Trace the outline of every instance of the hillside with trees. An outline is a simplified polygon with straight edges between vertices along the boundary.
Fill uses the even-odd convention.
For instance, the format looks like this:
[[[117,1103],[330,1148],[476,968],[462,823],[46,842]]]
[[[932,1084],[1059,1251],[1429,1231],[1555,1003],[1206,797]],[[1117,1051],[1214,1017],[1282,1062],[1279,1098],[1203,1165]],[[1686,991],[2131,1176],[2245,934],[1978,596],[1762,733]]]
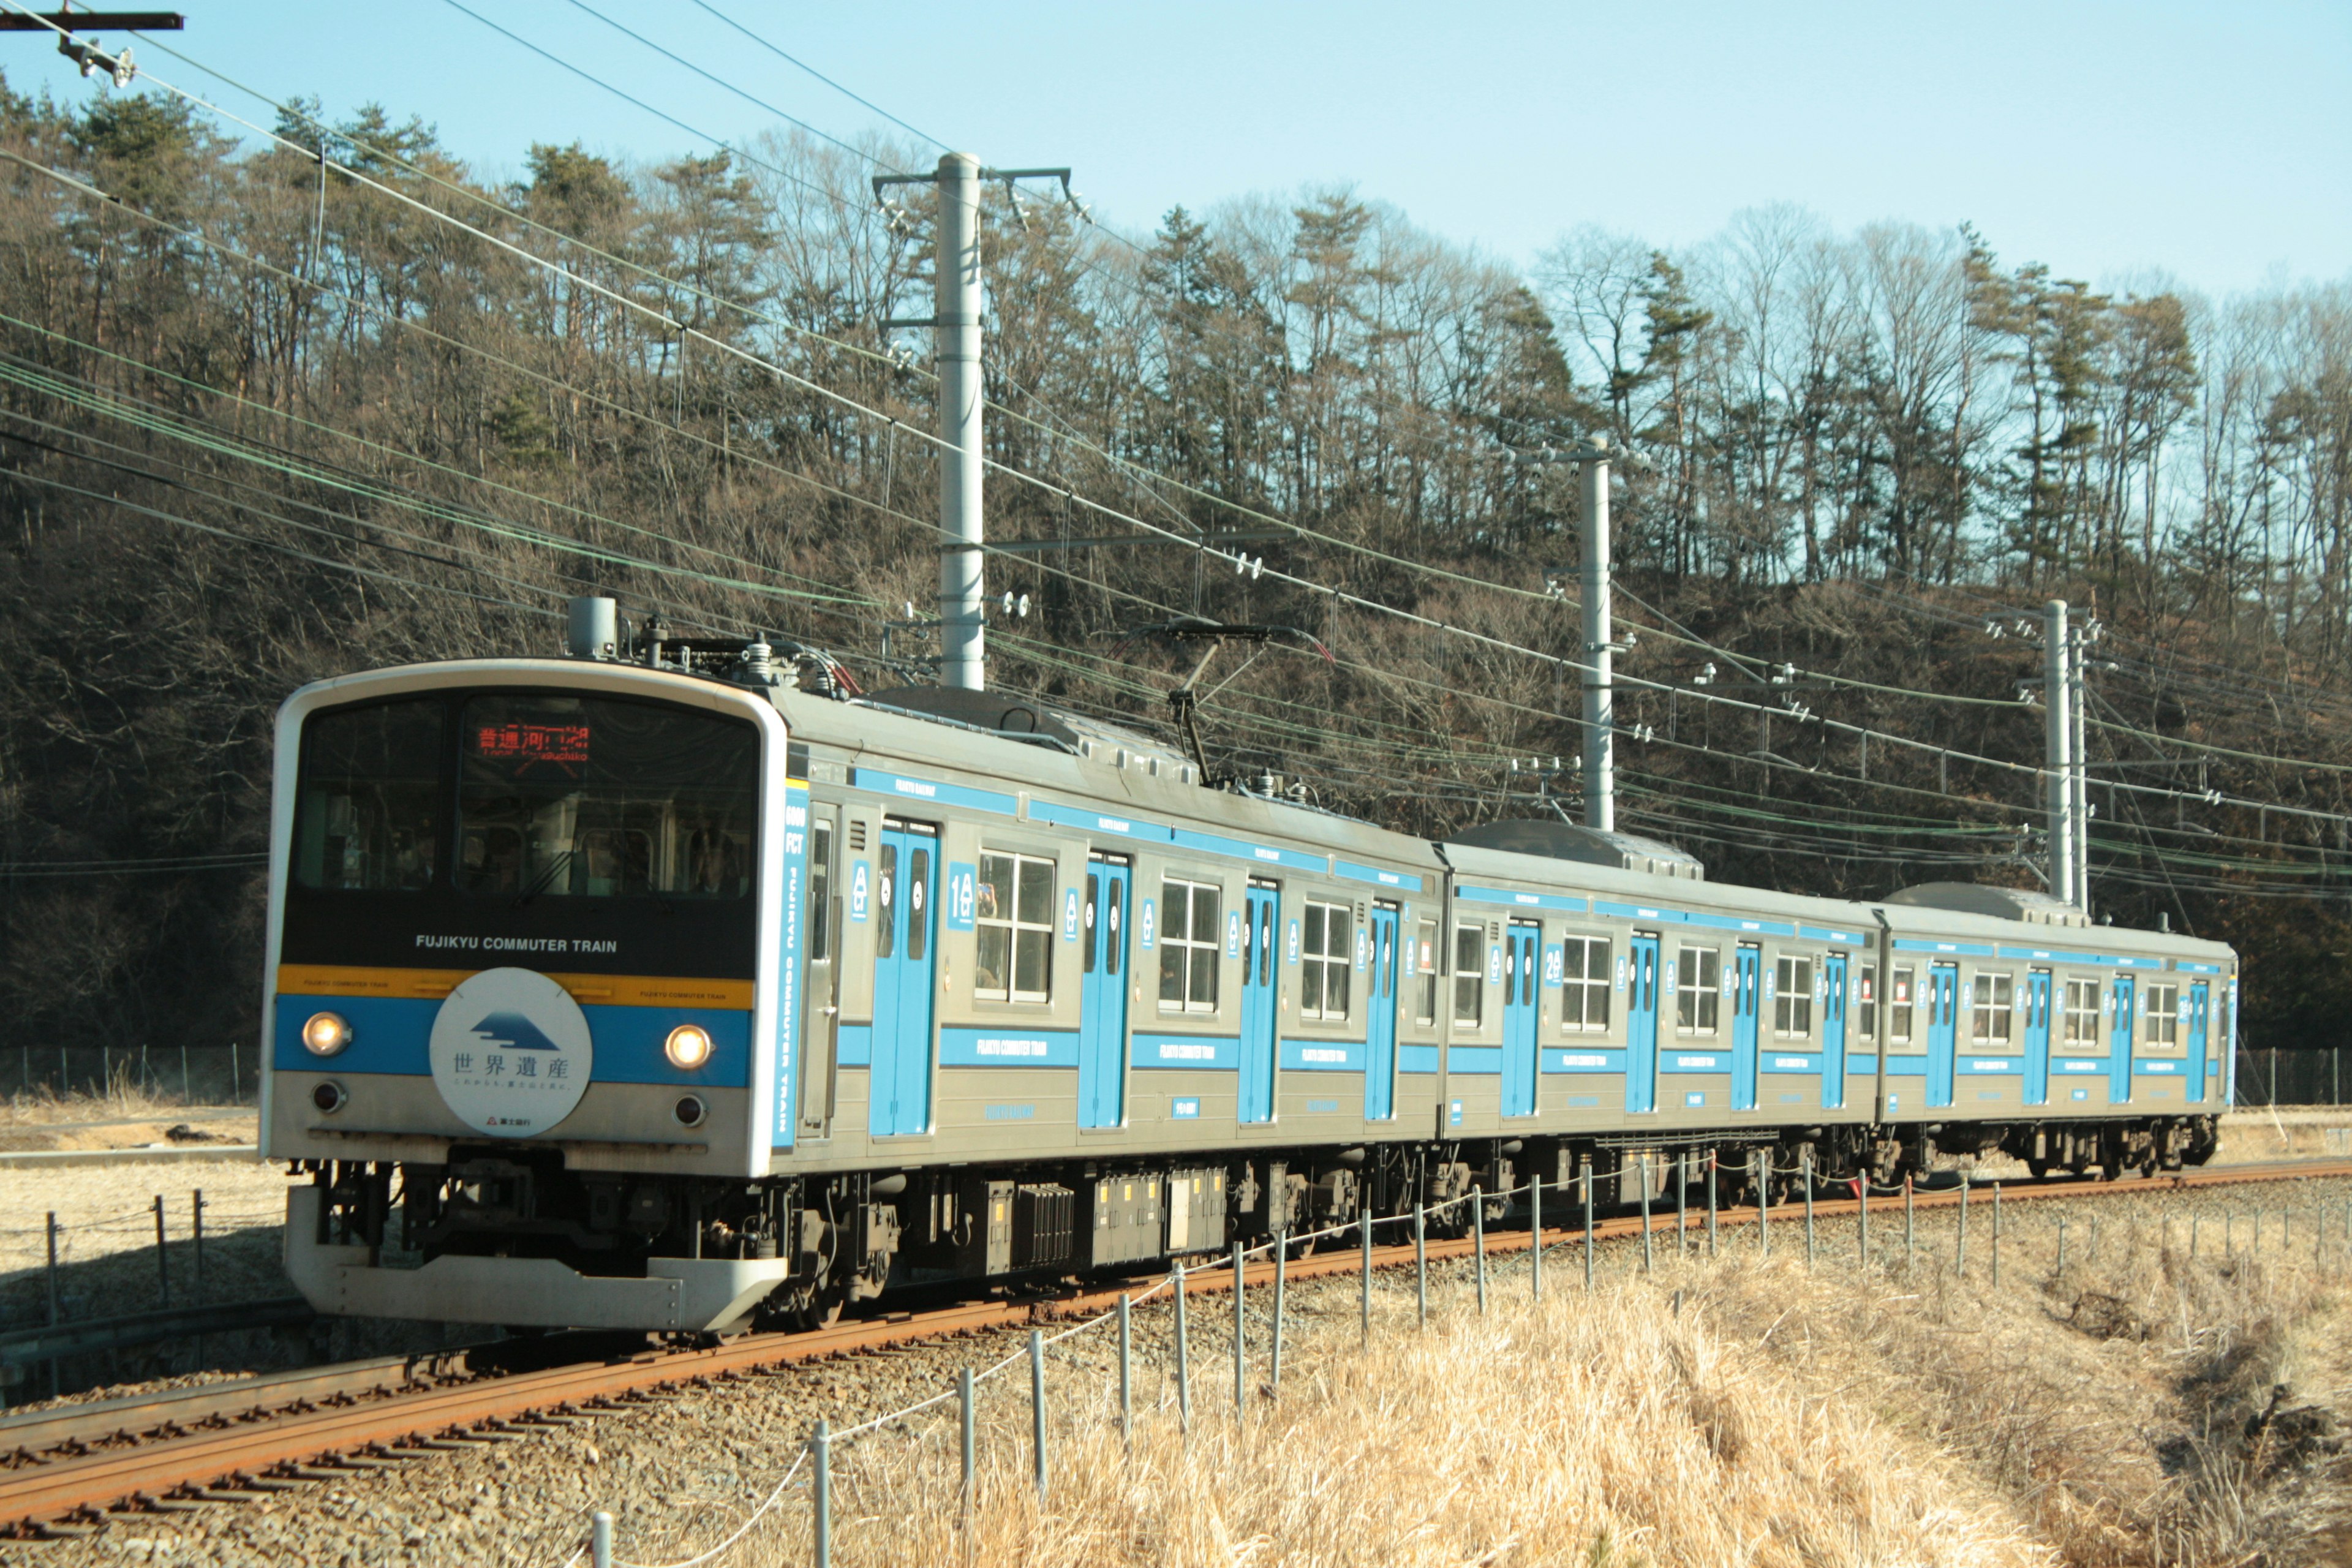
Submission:
[[[2341,1044],[2352,988],[2352,280],[2211,300],[2161,279],[2105,292],[1999,250],[1997,235],[1886,224],[1839,234],[1799,211],[1759,209],[1707,244],[1671,252],[1559,214],[1560,239],[1525,271],[1441,239],[1344,189],[1173,212],[1131,236],[999,186],[988,197],[990,537],[1097,542],[989,559],[989,586],[1033,600],[991,627],[995,683],[1151,729],[1187,657],[1134,630],[1186,614],[1294,626],[1324,643],[1229,656],[1201,717],[1218,761],[1281,773],[1319,804],[1426,833],[1573,803],[1576,736],[1575,478],[1512,455],[1600,432],[1629,450],[1613,502],[1625,658],[1622,822],[1701,855],[1712,878],[1864,898],[1931,878],[2035,885],[2041,802],[2029,765],[2041,760],[2040,655],[2018,626],[2057,595],[2104,623],[2090,725],[2098,910],[2237,943],[2247,955],[2250,1045]],[[0,100],[0,1005],[22,1041],[223,1043],[255,1032],[273,710],[301,681],[372,664],[559,648],[564,596],[599,588],[690,635],[764,631],[833,650],[868,689],[917,680],[938,571],[929,351],[882,323],[930,311],[929,193],[873,200],[874,166],[927,169],[920,149],[873,142],[870,161],[800,139],[631,168],[570,146],[535,145],[512,181],[465,167],[423,125],[375,109],[331,128],[289,105],[278,144],[236,141],[170,99]],[[1177,542],[1236,531],[1264,536],[1218,552]]]

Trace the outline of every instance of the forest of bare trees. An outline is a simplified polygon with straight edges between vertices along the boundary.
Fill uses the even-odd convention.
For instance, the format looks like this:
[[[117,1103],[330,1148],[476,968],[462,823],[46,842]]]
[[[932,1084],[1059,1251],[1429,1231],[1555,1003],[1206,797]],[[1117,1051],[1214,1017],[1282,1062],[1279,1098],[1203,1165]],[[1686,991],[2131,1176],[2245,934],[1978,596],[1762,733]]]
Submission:
[[[1669,251],[1560,214],[1561,237],[1523,272],[1339,189],[1166,214],[1149,234],[1099,228],[1057,200],[989,197],[991,537],[1070,546],[989,559],[990,585],[1034,603],[992,627],[992,680],[1139,726],[1160,727],[1180,658],[1133,628],[1187,613],[1297,626],[1325,643],[1222,665],[1202,727],[1220,761],[1283,773],[1323,804],[1426,832],[1574,802],[1576,619],[1573,474],[1512,456],[1600,432],[1629,449],[1613,501],[1627,654],[1622,821],[1706,858],[1711,877],[1865,897],[1930,877],[2034,883],[2040,804],[2040,758],[2039,657],[2019,623],[2063,595],[2105,624],[2093,685],[2094,900],[2103,913],[2232,941],[2247,952],[2252,1044],[2339,1045],[2351,996],[2352,283],[2292,284],[2214,300],[2158,278],[2104,292],[1995,249],[1997,236],[1889,224],[1841,234],[1800,211],[1759,209],[1706,245]],[[927,206],[878,207],[866,178],[930,155],[876,141],[867,159],[798,139],[629,168],[570,147],[535,146],[514,181],[467,170],[421,124],[373,110],[331,128],[287,105],[278,143],[236,141],[172,99],[131,90],[78,103],[0,100],[0,862],[6,868],[0,998],[13,1037],[127,1044],[250,1040],[257,995],[271,712],[304,679],[398,659],[555,649],[562,597],[595,586],[690,632],[761,629],[835,650],[869,688],[923,679],[921,626],[938,574],[928,349],[882,324],[929,310]],[[1263,575],[1178,540],[1244,533]]]

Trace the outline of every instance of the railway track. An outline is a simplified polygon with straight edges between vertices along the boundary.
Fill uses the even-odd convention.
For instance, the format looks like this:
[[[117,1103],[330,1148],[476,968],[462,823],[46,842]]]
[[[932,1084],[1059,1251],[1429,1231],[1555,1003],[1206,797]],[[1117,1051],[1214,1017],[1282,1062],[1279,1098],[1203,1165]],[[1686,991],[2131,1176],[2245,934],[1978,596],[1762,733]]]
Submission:
[[[915,1342],[1096,1314],[1137,1285],[1121,1279],[1019,1300],[975,1302],[850,1321],[807,1332],[747,1335],[706,1348],[656,1350],[598,1353],[593,1336],[557,1336],[423,1357],[367,1362],[38,1412],[0,1421],[0,1539],[83,1533],[110,1510],[176,1510],[241,1500],[468,1447],[620,1415],[676,1392],[785,1367]],[[2008,1202],[2174,1192],[2209,1187],[2352,1176],[2352,1161],[2328,1160],[2210,1168],[2118,1183],[2063,1179],[2001,1184]],[[1351,1247],[1289,1261],[1287,1274],[1297,1279],[1352,1272],[1363,1266],[1360,1249]],[[1210,1265],[1188,1276],[1190,1290],[1219,1294],[1233,1288],[1233,1270]],[[1640,1215],[1613,1215],[1591,1226],[1595,1241],[1639,1237]],[[1427,1240],[1426,1256],[1436,1262],[1468,1258],[1476,1243],[1451,1237]],[[1411,1242],[1373,1247],[1374,1268],[1412,1267],[1417,1250]],[[1525,1229],[1488,1233],[1487,1253],[1507,1256],[1530,1247]],[[1854,1215],[1857,1198],[1815,1198],[1816,1220]],[[1915,1192],[1920,1208],[1958,1205],[1958,1185]],[[1581,1242],[1582,1228],[1546,1226],[1545,1247]],[[1756,1209],[1721,1209],[1719,1226],[1754,1225]],[[1271,1261],[1244,1268],[1244,1286],[1272,1280]]]

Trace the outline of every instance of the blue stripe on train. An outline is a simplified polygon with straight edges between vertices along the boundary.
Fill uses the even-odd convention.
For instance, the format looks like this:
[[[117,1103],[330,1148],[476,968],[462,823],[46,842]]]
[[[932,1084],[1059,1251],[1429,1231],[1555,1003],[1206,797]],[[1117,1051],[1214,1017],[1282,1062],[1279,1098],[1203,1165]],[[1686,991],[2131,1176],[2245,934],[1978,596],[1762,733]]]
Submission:
[[[595,1050],[592,1080],[601,1082],[743,1087],[749,1085],[751,1015],[748,1011],[590,1005],[582,1006]],[[277,997],[274,1066],[281,1070],[430,1076],[429,1040],[434,1021],[443,1004],[437,999],[283,995]],[[353,1037],[344,1051],[332,1058],[314,1058],[299,1042],[301,1024],[318,1011],[335,1011],[351,1025]],[[710,1036],[713,1047],[709,1062],[693,1072],[677,1069],[664,1056],[663,1046],[671,1029],[687,1023],[700,1025]]]

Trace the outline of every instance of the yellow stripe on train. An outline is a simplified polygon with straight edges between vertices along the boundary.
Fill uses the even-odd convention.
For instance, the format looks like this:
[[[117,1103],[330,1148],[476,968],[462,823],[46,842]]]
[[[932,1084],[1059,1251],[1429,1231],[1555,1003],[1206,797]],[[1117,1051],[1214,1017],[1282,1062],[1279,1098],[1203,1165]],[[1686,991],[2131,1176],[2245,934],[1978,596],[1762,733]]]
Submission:
[[[750,981],[701,978],[552,973],[547,975],[583,1005],[696,1007],[748,1010],[753,1006],[754,984]],[[423,969],[285,963],[278,968],[277,991],[282,994],[435,999],[445,996],[478,970]]]

